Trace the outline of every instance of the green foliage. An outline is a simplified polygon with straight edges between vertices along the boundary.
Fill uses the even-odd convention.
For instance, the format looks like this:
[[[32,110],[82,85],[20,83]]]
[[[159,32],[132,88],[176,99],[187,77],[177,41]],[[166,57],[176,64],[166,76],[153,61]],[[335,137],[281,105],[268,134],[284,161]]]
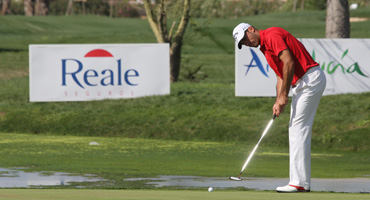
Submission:
[[[370,4],[370,1],[368,0],[348,0],[348,4],[350,5],[355,3],[359,5],[358,6],[361,8],[365,8],[363,7],[369,8]]]
[[[275,12],[281,8],[285,4],[281,1],[257,0],[238,1],[216,0],[208,0],[204,1],[192,1],[192,9],[191,13],[193,17],[200,18],[236,18],[246,16],[257,15]]]
[[[219,0],[208,0],[202,1],[196,0],[191,2],[191,16],[197,18],[231,18],[270,13],[275,12],[283,7],[284,2],[280,1],[260,0],[235,1]],[[130,3],[126,0],[116,0],[112,1],[112,6],[111,8],[108,0],[90,0],[84,3],[75,1],[73,4],[73,14],[77,15],[88,14],[108,16],[112,15],[114,17],[140,17],[141,15],[145,15],[143,5]],[[68,0],[49,0],[49,8],[48,15],[65,15],[68,5]],[[181,15],[181,9],[179,9],[179,5],[180,1],[167,1],[169,18]],[[24,15],[24,6],[23,1],[13,1],[11,8],[12,14],[19,15]]]
[[[95,15],[110,16],[111,13],[113,17],[140,17],[140,15],[145,13],[142,6],[131,4],[126,0],[115,0],[111,2],[113,2],[112,11],[108,0],[89,0],[84,3],[81,1],[74,1],[73,6],[73,14],[78,15],[88,14],[89,15]],[[49,4],[48,15],[54,16],[57,15],[65,15],[68,5],[69,0],[49,0]],[[15,1],[13,0],[10,7],[12,14],[17,15],[24,15],[24,1]]]
[[[184,56],[183,55],[181,67],[182,66],[179,80],[181,81],[186,80],[196,82],[203,80],[208,77],[208,75],[201,71],[203,66],[203,64],[201,64],[197,66],[194,67],[191,63],[190,65],[190,60],[195,59],[196,59],[196,56],[186,57]]]
[[[304,2],[303,6],[303,10],[325,10],[326,8],[326,6],[327,0],[297,0],[296,11],[302,11],[301,8],[302,4],[300,3]],[[294,2],[296,0],[288,0],[284,5],[282,10],[285,11],[289,11],[289,12],[293,10]]]

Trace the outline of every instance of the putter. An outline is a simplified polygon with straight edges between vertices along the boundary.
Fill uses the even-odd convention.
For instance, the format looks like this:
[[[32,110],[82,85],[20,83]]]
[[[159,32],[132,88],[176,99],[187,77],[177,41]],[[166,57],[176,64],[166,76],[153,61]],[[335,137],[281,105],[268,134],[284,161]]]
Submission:
[[[236,177],[230,176],[229,179],[231,180],[238,181],[242,181],[241,176],[244,170],[254,154],[256,150],[263,138],[266,134],[271,126],[273,122],[276,117],[276,115],[275,114],[268,124],[263,133],[260,139],[250,154],[243,166],[241,172],[240,172],[238,177]]]

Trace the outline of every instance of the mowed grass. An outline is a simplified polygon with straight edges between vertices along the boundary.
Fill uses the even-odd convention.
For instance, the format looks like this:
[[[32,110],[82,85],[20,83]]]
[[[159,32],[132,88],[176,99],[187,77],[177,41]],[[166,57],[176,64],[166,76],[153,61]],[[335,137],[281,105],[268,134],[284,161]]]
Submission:
[[[163,190],[83,190],[85,189],[77,190],[41,190],[33,189],[35,190],[4,189],[0,189],[0,198],[3,200],[37,200],[41,199],[46,200],[85,200],[89,199],[100,200],[173,200],[183,200],[187,199],[198,200],[222,200],[226,199],[241,200],[264,200],[268,199],[285,200],[308,200],[312,199],[319,200],[347,200],[349,199],[364,200],[370,199],[368,194],[350,194],[328,193],[281,194],[274,192],[256,192],[248,191],[244,192],[236,191],[221,191],[207,192],[206,190],[202,191],[183,191],[179,190],[175,191]]]

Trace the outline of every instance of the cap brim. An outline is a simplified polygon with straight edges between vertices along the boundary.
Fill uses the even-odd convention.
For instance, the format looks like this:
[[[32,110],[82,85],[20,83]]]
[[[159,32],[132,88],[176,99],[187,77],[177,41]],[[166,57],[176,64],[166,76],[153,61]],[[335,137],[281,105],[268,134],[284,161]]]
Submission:
[[[243,37],[240,41],[239,40],[238,47],[240,50],[242,47],[241,41],[245,38],[244,37],[247,37],[244,35],[246,35],[245,31]]]
[[[238,43],[238,48],[241,49],[242,48],[242,44]]]

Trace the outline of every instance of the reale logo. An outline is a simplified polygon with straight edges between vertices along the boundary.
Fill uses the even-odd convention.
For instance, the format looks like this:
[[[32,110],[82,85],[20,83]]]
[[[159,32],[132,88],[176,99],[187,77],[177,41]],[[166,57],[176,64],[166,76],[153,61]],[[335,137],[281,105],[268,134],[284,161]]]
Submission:
[[[103,66],[103,69],[99,70],[88,66],[84,66],[83,62],[77,59],[71,58],[67,58],[65,59],[61,59],[62,77],[62,86],[67,86],[71,84],[75,84],[84,90],[86,87],[107,86],[121,86],[125,84],[129,86],[138,86],[139,84],[135,78],[139,77],[140,75],[138,71],[134,69],[124,69],[122,66],[122,59],[115,60],[116,66]],[[83,57],[90,59],[102,59],[100,58],[114,59],[113,55],[109,52],[103,49],[95,49],[89,52]]]

